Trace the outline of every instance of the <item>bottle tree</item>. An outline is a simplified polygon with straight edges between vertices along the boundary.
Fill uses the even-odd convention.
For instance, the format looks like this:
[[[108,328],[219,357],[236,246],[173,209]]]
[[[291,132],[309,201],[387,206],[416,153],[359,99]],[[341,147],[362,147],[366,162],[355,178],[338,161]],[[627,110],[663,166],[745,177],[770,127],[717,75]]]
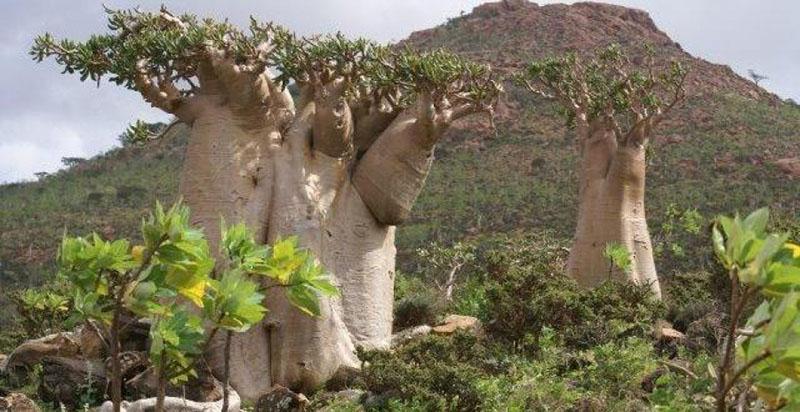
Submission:
[[[636,64],[617,46],[610,46],[587,58],[574,54],[532,62],[517,78],[519,83],[533,93],[553,99],[559,103],[570,125],[574,127],[580,156],[578,165],[579,187],[578,221],[567,265],[568,273],[582,285],[593,286],[608,279],[609,262],[603,253],[609,245],[620,245],[627,249],[631,261],[626,270],[612,266],[613,276],[651,285],[654,293],[661,296],[645,214],[645,153],[649,137],[664,118],[684,97],[684,81],[687,73],[677,61],[670,62],[667,68],[659,68],[652,59],[652,51],[647,48],[642,64]]]
[[[280,26],[252,20],[246,30],[224,22],[187,15],[176,16],[163,9],[156,13],[133,10],[108,10],[108,34],[96,35],[83,42],[55,39],[48,33],[37,38],[30,52],[37,61],[52,57],[65,71],[98,83],[104,78],[140,93],[146,101],[192,127],[179,190],[193,213],[191,222],[205,229],[208,239],[219,240],[219,218],[246,224],[259,242],[269,244],[282,236],[297,235],[301,246],[309,249],[330,273],[342,297],[322,299],[319,318],[309,318],[292,310],[290,302],[278,292],[269,291],[270,311],[262,325],[232,337],[230,382],[245,399],[251,399],[278,383],[301,389],[318,385],[343,365],[358,366],[354,347],[381,348],[390,345],[395,249],[394,226],[405,221],[430,169],[434,145],[453,121],[476,112],[490,112],[500,88],[489,69],[445,52],[422,53],[380,46],[364,40],[349,40],[340,35],[299,38]],[[209,354],[215,372],[221,376],[224,364],[221,348]],[[293,97],[288,86],[299,91]]]

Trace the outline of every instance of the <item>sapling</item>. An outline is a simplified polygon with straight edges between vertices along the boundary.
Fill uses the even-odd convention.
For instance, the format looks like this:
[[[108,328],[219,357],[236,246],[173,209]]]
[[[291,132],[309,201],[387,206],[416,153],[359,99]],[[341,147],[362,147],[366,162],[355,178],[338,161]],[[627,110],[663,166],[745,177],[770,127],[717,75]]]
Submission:
[[[715,391],[716,409],[721,412],[728,410],[732,391],[739,385],[754,386],[761,402],[771,409],[777,409],[790,405],[794,411],[800,404],[800,306],[800,246],[790,242],[785,234],[769,233],[766,229],[769,215],[767,209],[759,209],[743,219],[737,215],[732,218],[723,216],[717,219],[712,231],[714,250],[719,261],[728,273],[731,287],[727,326],[721,349],[720,359],[715,371],[716,385]],[[760,303],[741,328],[741,322],[749,305],[760,299]],[[735,396],[741,402],[746,402],[746,396]]]
[[[156,411],[163,411],[167,383],[183,383],[196,374],[195,367],[220,329],[226,331],[224,407],[227,411],[230,344],[232,333],[245,331],[262,320],[265,312],[262,282],[250,278],[260,276],[272,282],[269,287],[285,287],[288,299],[305,314],[320,315],[318,294],[332,296],[338,292],[309,251],[298,248],[296,238],[279,239],[272,247],[257,244],[245,225],[239,224],[222,230],[221,255],[226,259],[217,266],[221,274],[214,275],[215,262],[202,232],[189,225],[189,209],[179,202],[167,211],[158,203],[154,212],[142,225],[143,245],[132,246],[125,240],[105,241],[96,235],[86,238],[64,238],[59,255],[60,272],[74,285],[76,310],[86,318],[99,321],[110,338],[112,402],[117,411],[122,398],[119,358],[120,318],[123,312],[129,311],[150,321],[150,358],[158,380]],[[210,325],[210,333],[204,333],[203,322]]]
[[[433,270],[446,272],[446,277],[438,276],[434,281],[440,290],[443,290],[445,301],[451,301],[456,282],[456,278],[458,271],[475,260],[475,246],[471,244],[462,242],[458,242],[453,245],[448,247],[435,243],[425,248],[421,248],[417,250],[418,256],[426,260]]]
[[[631,268],[631,263],[632,263],[630,254],[628,250],[623,244],[612,242],[607,244],[603,251],[603,255],[608,261],[608,279],[611,280],[615,268],[626,274]]]

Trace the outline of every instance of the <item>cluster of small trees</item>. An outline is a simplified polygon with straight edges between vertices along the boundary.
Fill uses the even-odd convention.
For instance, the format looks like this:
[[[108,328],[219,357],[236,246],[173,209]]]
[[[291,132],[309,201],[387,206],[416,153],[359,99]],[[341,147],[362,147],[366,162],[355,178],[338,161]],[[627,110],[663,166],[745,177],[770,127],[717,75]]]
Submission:
[[[191,223],[204,229],[209,241],[191,227],[188,210],[180,205],[166,212],[160,209],[143,225],[144,245],[131,248],[126,241],[107,242],[97,237],[65,239],[60,256],[61,267],[79,288],[74,304],[85,316],[107,326],[112,342],[112,360],[119,349],[115,337],[121,310],[130,310],[153,323],[151,357],[162,381],[185,379],[218,330],[226,331],[224,350],[209,354],[213,369],[247,398],[254,398],[276,382],[302,389],[319,385],[342,366],[358,366],[354,347],[387,348],[390,342],[395,249],[393,228],[407,218],[430,170],[435,145],[454,120],[476,113],[491,113],[503,87],[489,68],[444,51],[420,52],[349,39],[340,35],[299,38],[282,27],[252,20],[248,29],[190,15],[175,16],[164,9],[153,14],[134,10],[108,10],[110,34],[94,36],[85,42],[55,40],[49,33],[37,38],[31,53],[37,61],[50,57],[83,80],[99,81],[104,78],[140,93],[145,100],[192,127],[179,190],[192,210]],[[580,155],[578,221],[567,270],[581,285],[593,286],[612,276],[649,284],[657,296],[661,296],[644,207],[646,146],[655,128],[684,97],[685,70],[678,61],[659,67],[650,49],[633,59],[614,45],[587,56],[569,54],[532,63],[512,80],[534,93],[557,101],[574,130]],[[434,251],[450,272],[440,285],[449,297],[461,266],[471,258],[470,250],[457,250],[457,256]],[[126,143],[149,139],[151,130],[140,123],[127,132]],[[118,364],[113,363],[112,398],[117,405],[121,399]],[[285,298],[262,288],[259,276],[287,289]],[[273,317],[269,332],[251,326],[265,321],[265,294]],[[726,237],[736,239],[734,225],[723,224]],[[241,224],[220,229],[219,217]],[[264,363],[248,361],[252,352],[264,357]],[[729,361],[719,369],[724,381]],[[280,240],[294,234],[297,241]]]

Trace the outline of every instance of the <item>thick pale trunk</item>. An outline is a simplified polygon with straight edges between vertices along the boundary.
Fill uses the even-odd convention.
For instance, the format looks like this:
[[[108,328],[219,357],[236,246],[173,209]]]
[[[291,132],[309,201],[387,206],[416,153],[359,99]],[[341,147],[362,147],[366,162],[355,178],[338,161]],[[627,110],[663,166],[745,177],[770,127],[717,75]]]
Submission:
[[[192,224],[203,228],[212,250],[216,252],[220,234],[220,219],[224,218],[229,224],[244,222],[254,230],[257,239],[265,240],[273,177],[270,146],[278,138],[277,133],[260,128],[249,128],[252,122],[234,115],[229,109],[208,103],[202,107],[202,113],[192,124],[189,142],[186,150],[179,191],[192,212]]]
[[[192,224],[203,229],[214,253],[218,251],[221,218],[229,224],[245,222],[259,240],[265,241],[274,177],[271,146],[278,137],[267,131],[249,128],[250,122],[234,115],[229,109],[215,106],[209,103],[193,123],[188,146],[186,151],[180,187],[180,192],[191,211]],[[265,327],[255,327],[244,333],[236,334],[231,342],[232,362],[230,380],[234,387],[239,383],[258,382],[260,388],[270,388],[270,374],[262,372],[269,369],[269,353],[265,346],[270,336]],[[211,345],[207,358],[216,376],[224,376],[224,340],[220,334]],[[243,397],[260,395],[244,388]]]
[[[606,151],[612,156],[597,155],[593,160],[584,162],[582,171],[578,222],[573,245],[570,251],[567,267],[568,272],[581,286],[592,287],[611,277],[650,285],[656,296],[660,297],[660,289],[653,259],[652,247],[646,220],[644,204],[645,180],[645,155],[643,146],[618,148]],[[625,246],[631,256],[632,265],[626,274],[613,267],[603,253],[609,243],[617,243]],[[608,141],[602,147],[608,147]]]
[[[267,189],[271,196],[264,200],[264,193],[257,194],[268,210],[258,209],[249,222],[261,225],[264,218],[265,240],[270,243],[281,237],[298,236],[301,245],[307,248],[318,258],[340,290],[341,297],[320,299],[321,317],[312,318],[300,312],[290,304],[280,288],[270,288],[266,303],[269,311],[263,324],[245,333],[232,336],[230,383],[244,399],[255,400],[277,383],[300,390],[308,390],[321,384],[342,366],[358,367],[359,362],[355,354],[355,347],[389,348],[391,334],[395,254],[394,227],[378,223],[350,182],[350,171],[346,160],[328,156],[311,148],[313,106],[298,116],[281,147],[274,149],[269,157],[271,183]],[[210,363],[216,374],[220,374],[223,363],[221,342],[216,342],[211,349]]]
[[[373,145],[361,160],[353,176],[353,184],[375,217],[384,224],[395,225],[404,222],[410,214],[411,209],[425,182],[433,161],[433,151],[436,135],[432,136],[419,121],[412,117],[402,115],[395,119],[386,131]]]

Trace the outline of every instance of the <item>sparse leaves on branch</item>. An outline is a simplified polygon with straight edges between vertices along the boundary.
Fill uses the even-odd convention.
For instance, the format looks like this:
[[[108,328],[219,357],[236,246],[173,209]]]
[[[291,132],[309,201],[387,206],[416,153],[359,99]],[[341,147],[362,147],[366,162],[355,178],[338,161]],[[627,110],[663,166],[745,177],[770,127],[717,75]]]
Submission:
[[[148,101],[169,112],[174,112],[191,96],[198,94],[203,87],[209,86],[220,73],[250,74],[255,78],[263,74],[273,77],[270,81],[282,87],[294,82],[301,86],[309,86],[318,92],[335,80],[343,82],[344,93],[352,103],[401,108],[410,104],[418,93],[430,94],[435,104],[453,106],[468,105],[476,111],[489,110],[501,88],[488,67],[472,63],[452,53],[441,51],[419,53],[407,48],[397,49],[362,39],[350,40],[340,34],[309,37],[299,37],[275,23],[262,23],[252,18],[248,29],[241,29],[226,21],[199,18],[189,14],[175,16],[163,7],[159,12],[107,9],[109,33],[93,36],[83,42],[55,38],[48,32],[36,38],[30,52],[37,62],[51,57],[69,73],[76,73],[84,80],[101,81],[105,76],[111,81],[142,93]]]
[[[679,61],[670,61],[666,67],[659,67],[654,60],[654,51],[647,46],[641,58],[633,59],[617,45],[612,45],[587,56],[571,53],[558,57],[553,57],[533,62],[522,72],[515,77],[517,82],[534,93],[557,100],[561,105],[569,123],[586,130],[593,124],[615,131],[618,141],[623,142],[641,139],[642,131],[646,135],[671,109],[685,97],[684,82],[688,72]]]

